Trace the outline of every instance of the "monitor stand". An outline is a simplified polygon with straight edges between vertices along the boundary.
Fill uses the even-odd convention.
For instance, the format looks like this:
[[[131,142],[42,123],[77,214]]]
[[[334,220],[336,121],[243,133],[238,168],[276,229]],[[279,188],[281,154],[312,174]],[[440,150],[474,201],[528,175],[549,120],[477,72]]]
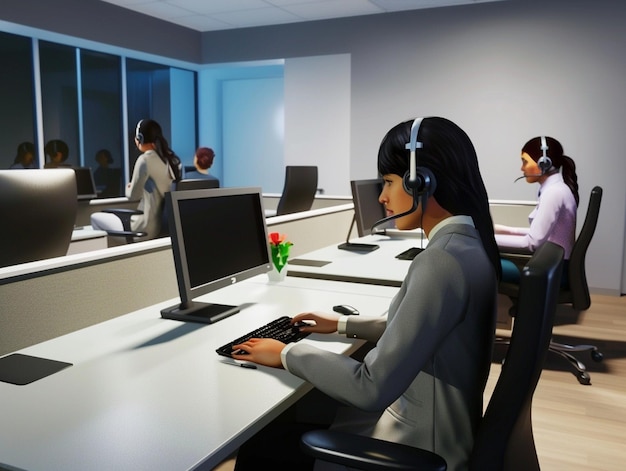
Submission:
[[[379,245],[375,244],[359,243],[353,243],[349,242],[350,235],[353,229],[356,220],[356,216],[357,215],[353,216],[351,224],[346,238],[346,242],[338,245],[338,249],[351,251],[358,252],[370,252],[379,248]]]
[[[196,302],[190,302],[185,306],[183,303],[161,310],[161,318],[190,322],[194,322],[211,324],[230,316],[240,311],[239,306]]]

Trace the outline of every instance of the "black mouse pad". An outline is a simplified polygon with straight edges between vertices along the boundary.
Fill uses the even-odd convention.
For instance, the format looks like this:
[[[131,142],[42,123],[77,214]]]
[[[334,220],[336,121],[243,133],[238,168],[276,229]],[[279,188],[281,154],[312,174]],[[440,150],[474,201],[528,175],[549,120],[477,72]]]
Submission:
[[[46,377],[72,365],[71,363],[62,362],[53,360],[16,353],[0,358],[0,381],[18,385],[25,385]]]
[[[301,265],[305,266],[322,267],[332,262],[328,261],[326,261],[307,259],[291,259],[287,262],[292,265]]]

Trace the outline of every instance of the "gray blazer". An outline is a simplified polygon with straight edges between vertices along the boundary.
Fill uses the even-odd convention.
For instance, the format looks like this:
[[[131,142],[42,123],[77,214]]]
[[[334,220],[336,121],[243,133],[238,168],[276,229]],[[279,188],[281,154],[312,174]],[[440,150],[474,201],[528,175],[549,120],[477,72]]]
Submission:
[[[336,421],[333,427],[438,452],[447,460],[449,470],[465,470],[473,444],[475,431],[482,414],[484,389],[489,371],[495,327],[497,288],[495,271],[483,247],[477,230],[470,225],[453,223],[444,226],[430,239],[427,248],[413,260],[400,290],[391,302],[387,318],[349,317],[346,328],[348,336],[374,341],[376,345],[361,362],[349,357],[328,352],[302,342],[292,346],[285,357],[287,370],[311,383],[324,393],[349,406]]]

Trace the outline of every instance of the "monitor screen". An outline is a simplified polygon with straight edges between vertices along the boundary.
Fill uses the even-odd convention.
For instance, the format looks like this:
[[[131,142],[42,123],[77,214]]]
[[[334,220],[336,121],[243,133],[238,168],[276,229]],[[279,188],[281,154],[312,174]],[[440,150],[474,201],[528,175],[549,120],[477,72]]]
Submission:
[[[387,215],[384,206],[379,201],[379,197],[382,190],[383,181],[380,179],[368,179],[366,180],[355,180],[351,181],[351,188],[354,206],[356,223],[359,237],[362,237],[371,234],[372,226],[378,221],[382,219]],[[376,227],[379,232],[385,229],[394,227],[393,220]]]
[[[198,303],[194,298],[270,270],[271,253],[269,247],[261,192],[261,188],[224,188],[176,191],[166,193],[166,209],[171,229],[172,247],[181,303],[161,312],[163,317],[190,321],[210,323],[237,312],[239,307],[207,303]]]
[[[76,178],[77,190],[77,196],[79,200],[90,199],[97,198],[97,191],[92,171],[90,167],[74,167],[75,174]]]

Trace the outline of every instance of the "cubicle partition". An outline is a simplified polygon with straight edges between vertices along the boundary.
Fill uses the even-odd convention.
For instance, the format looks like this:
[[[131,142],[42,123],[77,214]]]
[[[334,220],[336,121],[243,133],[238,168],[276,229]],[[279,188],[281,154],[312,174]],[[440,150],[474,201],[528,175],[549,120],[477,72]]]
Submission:
[[[0,269],[0,355],[14,351],[178,296],[170,238],[163,238],[133,244],[13,266]],[[341,242],[346,236],[353,214],[353,204],[350,203],[267,219],[268,231],[285,232],[294,244],[292,252],[294,256],[332,244]]]
[[[25,264],[0,269],[0,355],[26,347],[178,296],[170,239],[164,238],[155,240]],[[293,243],[291,255],[295,257],[347,240],[353,214],[352,202],[343,204],[341,199],[320,199],[311,211],[275,217],[267,219],[268,231],[285,233]],[[523,224],[533,204],[513,204],[509,202],[492,202],[492,211],[494,221],[506,224]],[[356,237],[355,229],[349,237]]]

